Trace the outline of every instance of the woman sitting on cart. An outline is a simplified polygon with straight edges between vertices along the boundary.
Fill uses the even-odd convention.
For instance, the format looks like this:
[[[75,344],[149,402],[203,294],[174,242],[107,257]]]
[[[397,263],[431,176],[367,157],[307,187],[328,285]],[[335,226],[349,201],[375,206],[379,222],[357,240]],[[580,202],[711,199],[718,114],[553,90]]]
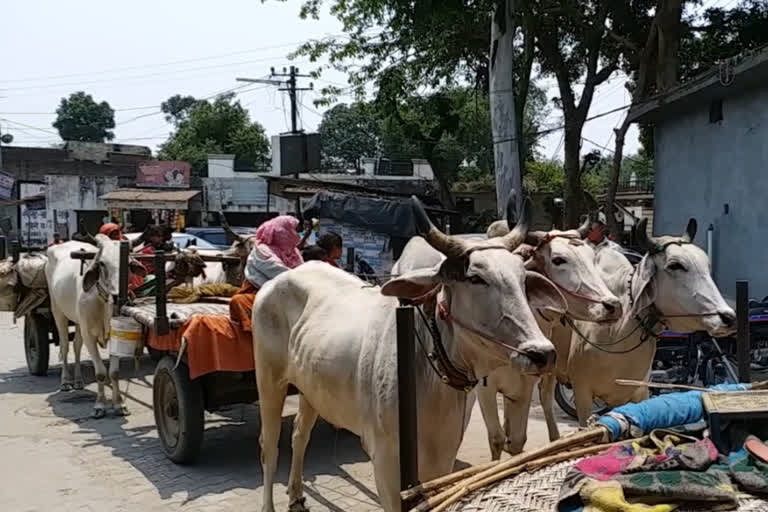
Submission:
[[[283,215],[274,218],[262,224],[258,229],[256,233],[254,246],[247,260],[245,270],[245,279],[241,288],[232,298],[230,304],[230,317],[246,331],[251,331],[251,323],[252,309],[256,294],[261,287],[268,281],[283,272],[296,267],[304,262],[298,248],[302,241],[297,230],[299,221],[293,216]]]

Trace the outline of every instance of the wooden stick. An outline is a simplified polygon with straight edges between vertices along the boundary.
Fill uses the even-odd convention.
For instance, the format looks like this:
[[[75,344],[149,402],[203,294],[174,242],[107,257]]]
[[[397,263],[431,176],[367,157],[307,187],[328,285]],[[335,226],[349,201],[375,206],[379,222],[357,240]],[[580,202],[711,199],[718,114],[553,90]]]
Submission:
[[[615,379],[615,384],[623,386],[634,386],[632,387],[646,386],[651,388],[666,389],[675,389],[699,391],[710,391],[708,388],[678,384],[660,383],[642,381],[626,379]]]
[[[462,488],[519,465],[565,449],[579,446],[597,441],[603,438],[607,432],[604,427],[597,427],[592,429],[563,438],[548,444],[534,451],[522,453],[507,460],[496,464],[491,467],[455,484],[448,489],[427,499],[414,508],[413,512],[424,512],[441,503],[446,499],[452,496]]]
[[[480,481],[467,486],[462,487],[458,492],[439,505],[432,509],[432,512],[442,512],[468,494],[482,488],[508,477],[526,471],[534,471],[546,466],[556,464],[565,461],[601,452],[615,446],[637,441],[639,442],[643,439],[637,440],[633,439],[612,443],[606,443],[552,455],[541,459],[535,460],[513,467]]]
[[[401,499],[405,502],[409,502],[416,498],[425,496],[431,492],[434,492],[440,488],[468,477],[498,465],[501,461],[493,461],[488,463],[472,466],[456,472],[438,478],[406,490],[401,492]]]

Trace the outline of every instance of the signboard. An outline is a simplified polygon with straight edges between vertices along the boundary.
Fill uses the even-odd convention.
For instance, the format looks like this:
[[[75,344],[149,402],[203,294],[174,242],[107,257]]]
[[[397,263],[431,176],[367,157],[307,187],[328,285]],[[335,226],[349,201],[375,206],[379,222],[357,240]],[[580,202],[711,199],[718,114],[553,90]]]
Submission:
[[[279,143],[280,163],[280,174],[284,176],[315,171],[320,170],[320,136],[316,133],[311,134],[284,134],[280,135]]]
[[[23,244],[29,247],[45,247],[52,235],[52,228],[49,224],[46,209],[34,209],[40,207],[40,201],[36,200],[27,204],[21,203],[19,213],[20,237]],[[19,193],[21,199],[28,198],[41,195],[45,195],[46,188],[45,184],[35,183],[21,183]]]
[[[136,184],[139,187],[168,188],[189,188],[191,171],[189,163],[178,161],[147,161],[138,164]]]
[[[14,176],[5,172],[0,171],[0,200],[8,200],[12,199],[13,191],[15,180]]]

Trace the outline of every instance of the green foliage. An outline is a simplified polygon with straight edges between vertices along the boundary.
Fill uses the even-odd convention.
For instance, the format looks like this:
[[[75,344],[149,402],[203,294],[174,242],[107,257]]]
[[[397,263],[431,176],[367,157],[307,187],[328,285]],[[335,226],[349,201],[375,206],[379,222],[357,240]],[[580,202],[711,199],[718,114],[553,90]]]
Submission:
[[[350,105],[338,104],[324,113],[318,129],[321,140],[323,166],[334,168],[358,168],[359,157],[377,157],[380,132],[378,123],[370,106],[362,102],[357,102]]]
[[[161,111],[166,114],[165,118],[167,122],[172,123],[177,126],[183,121],[186,120],[193,107],[197,105],[200,102],[192,96],[183,96],[178,94],[161,103]]]
[[[114,111],[107,102],[96,103],[91,95],[81,91],[72,94],[67,98],[62,98],[61,102],[56,111],[57,117],[53,125],[58,131],[61,138],[66,141],[102,142],[114,139],[114,133],[110,130],[115,127],[114,116]]]
[[[167,160],[181,160],[189,162],[197,175],[204,175],[207,163],[207,154],[214,153],[235,154],[238,161],[251,165],[258,171],[269,170],[269,162],[270,146],[263,127],[257,122],[251,122],[247,112],[238,101],[234,101],[234,94],[220,96],[214,101],[198,101],[192,106],[185,110],[184,119],[178,121],[176,130],[160,149],[159,158]]]

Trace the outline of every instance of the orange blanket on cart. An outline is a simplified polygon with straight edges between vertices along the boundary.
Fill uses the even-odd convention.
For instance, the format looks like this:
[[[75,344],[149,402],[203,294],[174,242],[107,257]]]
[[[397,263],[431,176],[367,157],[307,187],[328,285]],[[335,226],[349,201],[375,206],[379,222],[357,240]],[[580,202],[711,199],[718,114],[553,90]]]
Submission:
[[[245,331],[228,317],[223,315],[205,315],[200,314],[192,316],[185,324],[165,335],[157,336],[153,329],[149,329],[148,343],[152,348],[163,351],[179,352],[182,337],[187,338],[186,355],[191,379],[216,371],[228,371],[241,372],[254,370],[253,342],[251,332]]]

